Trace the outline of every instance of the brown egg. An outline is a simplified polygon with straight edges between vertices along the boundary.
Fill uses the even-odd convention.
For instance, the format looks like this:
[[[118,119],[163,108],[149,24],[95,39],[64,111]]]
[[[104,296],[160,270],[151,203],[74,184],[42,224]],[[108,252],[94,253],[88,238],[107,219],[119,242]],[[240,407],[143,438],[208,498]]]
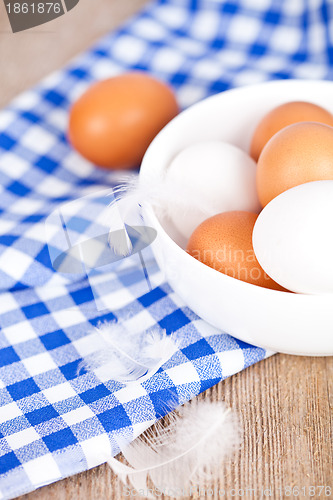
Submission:
[[[189,240],[187,247],[187,251],[190,255],[212,268],[222,273],[240,280],[263,287],[279,290],[284,290],[267,275],[259,264],[254,253],[252,242],[252,234],[254,225],[258,215],[250,212],[240,211],[233,211],[219,214],[207,219],[196,228]]]
[[[259,199],[263,207],[281,193],[295,186],[316,180],[333,180],[333,128],[327,125],[311,122],[303,122],[288,126],[277,133],[268,141],[261,154],[258,161],[256,181]]]
[[[162,128],[178,113],[179,109],[173,92],[166,84],[142,72],[129,72],[94,84],[75,102],[70,113],[68,139],[81,155],[97,165],[108,168],[133,168],[139,166],[143,156],[151,141]]]
[[[250,154],[255,161],[257,161],[264,146],[273,135],[286,126],[299,122],[308,121],[318,122],[332,126],[333,126],[333,118],[332,114],[320,106],[308,102],[298,101],[283,104],[275,108],[263,117],[255,131],[252,140],[250,148]]]

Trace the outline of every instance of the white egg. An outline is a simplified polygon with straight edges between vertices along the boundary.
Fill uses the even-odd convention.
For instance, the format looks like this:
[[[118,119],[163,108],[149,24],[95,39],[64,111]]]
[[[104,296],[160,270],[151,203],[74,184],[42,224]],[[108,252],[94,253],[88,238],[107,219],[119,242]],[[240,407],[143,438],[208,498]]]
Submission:
[[[295,187],[284,192],[272,200],[261,212],[254,227],[253,236],[253,245],[256,256],[260,264],[270,277],[284,287],[291,291],[307,294],[324,294],[333,293],[333,181],[325,180],[306,183]]]
[[[183,150],[173,159],[166,172],[166,182],[169,187],[177,187],[181,191],[182,201],[169,204],[168,214],[178,231],[187,239],[189,238],[196,227],[207,218],[220,212],[239,210],[258,212],[260,207],[256,189],[256,163],[242,150],[231,144],[220,141],[207,141],[192,145]]]

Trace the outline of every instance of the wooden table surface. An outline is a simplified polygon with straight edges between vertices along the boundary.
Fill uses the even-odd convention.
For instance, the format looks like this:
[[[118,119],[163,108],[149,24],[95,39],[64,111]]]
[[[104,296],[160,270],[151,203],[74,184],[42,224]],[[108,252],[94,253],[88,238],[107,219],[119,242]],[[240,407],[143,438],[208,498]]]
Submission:
[[[241,448],[231,461],[225,463],[214,483],[210,485],[214,493],[207,491],[206,498],[279,498],[296,497],[298,487],[300,498],[329,498],[327,490],[320,490],[321,485],[333,488],[332,461],[332,425],[333,367],[332,358],[320,358],[300,357],[278,354],[251,367],[213,387],[200,397],[223,401],[241,416],[244,438]],[[2,2],[0,8],[0,105],[4,105],[18,93],[63,64],[79,52],[89,47],[94,40],[118,25],[147,2],[143,0],[80,0],[79,4],[68,14],[39,28],[12,35]],[[26,500],[94,500],[103,499],[118,500],[126,498],[122,484],[110,471],[106,464],[92,470],[43,488],[20,498]]]

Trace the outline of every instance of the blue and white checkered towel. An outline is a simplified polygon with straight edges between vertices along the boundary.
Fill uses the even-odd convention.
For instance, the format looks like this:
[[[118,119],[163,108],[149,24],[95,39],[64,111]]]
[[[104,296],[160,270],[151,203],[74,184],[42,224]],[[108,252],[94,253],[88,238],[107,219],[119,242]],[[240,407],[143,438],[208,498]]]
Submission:
[[[159,271],[153,261],[149,262],[151,279],[161,284],[149,292],[142,272],[133,257],[125,267],[111,270],[103,276],[110,311],[97,311],[89,280],[85,277],[56,274],[52,268],[44,234],[45,219],[62,202],[80,198],[96,190],[111,187],[115,181],[114,174],[93,167],[72,150],[65,137],[69,105],[92,82],[133,68],[147,71],[173,86],[183,107],[214,93],[233,87],[269,79],[294,78],[333,79],[333,3],[325,0],[157,0],[115,32],[105,38],[63,70],[54,74],[30,91],[24,93],[0,114],[0,492],[0,499],[12,498],[46,484],[98,465],[118,451],[115,436],[121,434],[133,439],[165,412],[171,393],[180,403],[266,356],[265,351],[221,334],[201,320],[177,297],[167,284],[159,281]],[[181,344],[175,355],[147,382],[124,386],[96,373],[76,372],[82,357],[90,353],[95,334],[90,328],[100,321],[115,319],[147,329],[157,324],[176,335]]]

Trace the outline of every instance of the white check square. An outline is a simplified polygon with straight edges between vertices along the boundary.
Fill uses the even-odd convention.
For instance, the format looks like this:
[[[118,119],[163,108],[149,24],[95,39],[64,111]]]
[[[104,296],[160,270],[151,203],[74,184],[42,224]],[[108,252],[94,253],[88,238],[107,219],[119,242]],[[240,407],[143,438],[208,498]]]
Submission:
[[[57,366],[48,352],[45,352],[22,360],[22,362],[28,371],[31,376],[38,375],[57,368]]]
[[[290,26],[281,26],[273,32],[270,42],[271,47],[279,51],[290,53],[290,51],[296,51],[299,47],[301,43],[302,39],[302,34],[299,30],[294,27]]]
[[[130,63],[138,60],[144,53],[147,49],[147,45],[144,41],[134,37],[130,36],[124,36],[117,40],[113,44],[113,52],[117,58],[123,62]]]
[[[198,373],[191,362],[188,362],[166,370],[167,375],[170,377],[176,386],[179,385],[196,382],[200,382],[200,378]]]
[[[51,404],[71,398],[76,396],[77,394],[68,382],[61,384],[43,390],[43,394]]]
[[[68,182],[64,182],[60,180],[53,176],[49,176],[42,182],[36,187],[36,191],[46,196],[55,197],[60,197],[65,195],[73,188]]]
[[[128,304],[133,300],[133,295],[125,287],[116,291],[112,292],[108,294],[103,293],[102,295],[98,295],[98,288],[95,284],[93,277],[89,277],[89,282],[93,292],[96,297],[97,294],[98,306],[101,311],[103,308],[111,310],[116,310],[120,308],[124,307]]]
[[[45,202],[40,200],[35,200],[28,198],[21,198],[16,201],[11,207],[11,212],[18,214],[21,214],[25,216],[31,215],[39,211],[42,207]]]
[[[98,465],[105,462],[112,452],[112,447],[109,439],[106,433],[101,435],[91,438],[80,443],[81,448],[85,456],[87,463],[87,468],[89,469]]]
[[[218,33],[218,29],[220,21],[220,18],[214,10],[202,10],[201,14],[195,17],[194,21],[191,26],[190,30],[191,34],[195,39],[204,40],[212,40],[212,33]]]
[[[249,44],[253,43],[256,39],[260,31],[262,24],[260,20],[255,18],[242,15],[233,18],[229,25],[228,32],[228,37],[229,39],[238,43],[244,43]]]
[[[0,308],[0,314],[6,313],[10,311],[16,310],[19,307],[15,299],[13,294],[9,293],[3,293],[2,295],[1,293]]]
[[[9,152],[2,155],[1,162],[1,170],[6,174],[12,179],[20,179],[27,172],[30,167],[31,169],[29,162],[10,152]],[[4,114],[1,112],[0,117]],[[0,120],[1,123],[1,117]]]
[[[0,127],[2,130],[6,129],[6,128],[12,121],[16,120],[16,116],[15,112],[5,109],[1,111],[0,118]]]
[[[62,478],[62,475],[56,463],[51,454],[47,454],[30,461],[23,464],[23,467],[31,482],[36,488],[39,485],[44,485],[52,482]]]
[[[15,402],[13,402],[1,407],[0,416],[0,423],[6,422],[14,419],[24,414],[22,412]]]
[[[34,107],[38,105],[40,101],[40,97],[39,93],[32,89],[24,92],[17,97],[13,103],[13,105],[14,109],[18,109],[21,113],[22,110],[29,110],[34,109]]]
[[[10,447],[14,450],[18,449],[40,439],[40,435],[35,431],[33,427],[28,428],[21,431],[5,437]]]
[[[92,333],[84,336],[73,342],[74,347],[82,358],[86,357],[86,356],[99,350],[105,348],[105,342],[102,337],[98,332],[94,331]]]
[[[52,316],[53,316],[54,321],[58,324],[60,328],[64,329],[68,327],[87,322],[85,317],[84,314],[77,309],[72,309],[70,310],[65,310],[53,312]]]
[[[82,422],[91,418],[95,415],[90,409],[87,405],[86,405],[82,407],[61,415],[62,419],[70,426],[74,425],[80,422]]]
[[[57,137],[44,129],[38,126],[34,126],[29,129],[26,134],[22,136],[21,142],[22,144],[32,150],[36,153],[41,155],[49,152],[51,148],[55,145],[57,141]]]
[[[141,384],[137,383],[132,383],[134,384],[129,384],[125,387],[115,392],[114,391],[114,395],[118,400],[121,404],[122,404],[126,403],[134,399],[137,399],[141,397],[147,396],[147,391],[143,388]]]
[[[16,221],[2,220],[0,218],[0,235],[5,235],[9,233],[17,226],[17,222]],[[0,185],[0,195],[1,193],[1,189],[2,189]]]
[[[175,71],[179,70],[184,62],[184,56],[180,53],[176,51],[172,48],[165,47],[158,52],[154,58],[153,62],[153,66],[156,71],[164,71],[162,72],[171,71]]]
[[[14,345],[23,342],[33,339],[37,337],[36,332],[28,321],[22,321],[11,326],[4,328],[3,332],[10,344]]]
[[[244,356],[242,350],[238,349],[217,353],[217,355],[220,361],[222,370],[222,376],[225,377],[230,376],[244,369]]]
[[[156,325],[156,321],[155,320],[151,315],[148,310],[144,309],[139,313],[125,321],[123,321],[123,324],[126,329],[131,332],[141,332],[148,329],[149,328]]]
[[[42,222],[38,223],[32,224],[30,228],[26,231],[25,236],[27,238],[41,242],[43,244],[45,244],[46,237],[45,234],[45,222]]]
[[[55,287],[49,286],[45,286],[35,290],[40,299],[40,300],[45,302],[54,299],[67,295],[67,291],[65,287],[59,286]]]
[[[27,254],[22,252],[18,250],[13,247],[9,247],[0,257],[0,269],[2,270],[16,280],[20,281],[29,267],[33,263],[33,258]]]

